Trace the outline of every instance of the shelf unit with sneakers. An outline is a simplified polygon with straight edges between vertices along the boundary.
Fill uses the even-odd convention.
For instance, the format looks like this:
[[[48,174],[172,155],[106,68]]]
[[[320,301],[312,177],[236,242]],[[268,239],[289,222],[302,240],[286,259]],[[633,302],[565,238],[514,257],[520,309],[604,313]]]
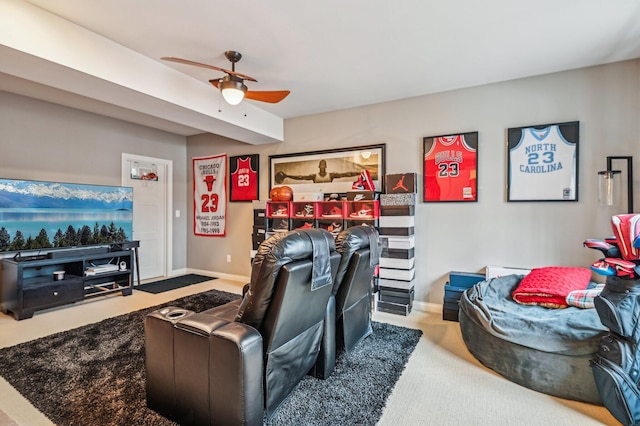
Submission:
[[[318,203],[317,218],[318,227],[326,230],[332,233],[332,235],[337,236],[345,227],[345,222],[344,217],[345,207],[343,199],[336,201],[324,201]]]
[[[366,225],[375,227],[379,227],[379,220],[380,204],[379,200],[363,200],[361,201],[345,201],[344,216],[347,228],[353,226]]]
[[[318,209],[317,202],[311,201],[294,201],[290,203],[289,216],[291,223],[291,229],[302,229],[317,228],[317,220],[316,218]]]
[[[285,201],[266,201],[266,232],[285,232],[291,230],[291,222],[290,218],[291,206],[291,202]]]

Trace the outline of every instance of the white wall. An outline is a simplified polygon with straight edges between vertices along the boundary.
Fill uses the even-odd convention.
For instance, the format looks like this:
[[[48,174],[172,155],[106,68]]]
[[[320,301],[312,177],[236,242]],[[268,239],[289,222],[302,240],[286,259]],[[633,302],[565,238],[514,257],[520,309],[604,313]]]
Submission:
[[[479,201],[475,203],[418,203],[416,210],[416,301],[441,304],[444,284],[451,270],[483,272],[485,265],[528,267],[555,265],[587,266],[599,257],[599,253],[582,247],[585,238],[600,238],[611,234],[609,222],[610,215],[626,211],[599,207],[597,197],[597,171],[606,168],[606,155],[635,155],[634,175],[639,178],[640,154],[637,143],[640,136],[640,59],[619,63],[496,84],[287,120],[285,124],[285,142],[278,144],[255,147],[212,135],[202,135],[188,138],[188,157],[226,153],[232,155],[259,153],[261,157],[261,198],[268,198],[268,155],[382,143],[387,143],[386,173],[417,172],[422,181],[422,137],[470,131],[479,131],[478,186]],[[580,120],[579,173],[579,202],[506,202],[506,128]],[[188,267],[244,275],[250,273],[249,258],[252,218],[251,205],[246,203],[230,203],[226,238],[188,236]],[[189,202],[189,229],[192,229],[192,204]],[[226,254],[232,254],[232,263],[226,263]]]
[[[125,122],[0,91],[0,177],[7,178],[40,180],[109,185],[121,185],[121,152],[172,160],[174,168],[174,209],[186,210],[186,141],[184,137]],[[180,218],[173,218],[173,269],[186,268],[186,231],[187,221],[184,215]]]

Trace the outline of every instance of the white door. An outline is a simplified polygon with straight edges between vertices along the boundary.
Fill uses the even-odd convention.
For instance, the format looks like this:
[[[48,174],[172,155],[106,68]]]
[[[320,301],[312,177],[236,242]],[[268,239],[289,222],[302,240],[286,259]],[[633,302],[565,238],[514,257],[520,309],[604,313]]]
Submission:
[[[122,178],[123,186],[129,186],[133,188],[133,232],[132,239],[141,242],[138,250],[140,274],[140,280],[167,276],[167,248],[169,197],[169,185],[172,166],[172,161],[127,154],[122,154]]]

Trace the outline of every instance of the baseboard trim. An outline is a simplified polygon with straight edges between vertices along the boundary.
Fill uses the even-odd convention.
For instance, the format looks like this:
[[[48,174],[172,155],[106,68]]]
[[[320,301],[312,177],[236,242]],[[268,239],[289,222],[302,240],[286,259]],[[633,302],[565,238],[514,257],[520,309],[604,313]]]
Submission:
[[[438,313],[442,314],[443,310],[443,309],[442,305],[434,303],[428,302],[424,302],[414,301],[413,304],[413,309],[428,313]]]

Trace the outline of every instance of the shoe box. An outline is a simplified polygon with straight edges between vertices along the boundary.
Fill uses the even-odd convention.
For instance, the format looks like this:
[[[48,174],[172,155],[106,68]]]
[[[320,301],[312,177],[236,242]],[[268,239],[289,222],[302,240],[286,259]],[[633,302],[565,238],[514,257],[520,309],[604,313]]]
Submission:
[[[346,191],[346,201],[367,201],[379,200],[381,194],[376,191],[359,190],[357,191]]]
[[[266,238],[267,217],[266,216],[266,201],[257,200],[252,201],[253,213],[253,221],[252,244],[252,252],[257,250],[259,246]],[[255,255],[253,252],[251,256],[252,260]]]
[[[391,268],[386,268],[381,266],[379,276],[381,278],[393,280],[412,281],[415,277],[415,266],[409,269]]]
[[[364,225],[376,227],[379,227],[379,200],[368,200],[354,201],[345,201],[343,210],[347,228],[350,227]]]
[[[380,203],[382,207],[389,206],[415,206],[417,197],[417,193],[397,193],[393,194],[380,194]]]
[[[414,279],[406,281],[404,280],[393,279],[378,277],[378,288],[397,289],[404,290],[408,290],[413,289],[415,285],[415,281]]]
[[[401,315],[407,316],[411,311],[413,305],[407,304],[402,304],[390,302],[386,302],[378,299],[376,306],[376,309],[381,312],[383,312]]]
[[[380,212],[382,216],[415,216],[415,205],[394,205],[390,206],[386,205],[381,205]]]
[[[415,216],[390,216],[382,214],[379,220],[379,226],[382,228],[414,228],[415,224]]]
[[[409,227],[384,227],[380,226],[379,231],[380,235],[385,237],[392,236],[414,236],[415,231],[413,226]]]
[[[380,257],[384,258],[403,259],[409,259],[414,257],[415,250],[414,248],[404,249],[395,249],[381,246],[380,253]]]
[[[291,202],[283,201],[266,201],[266,232],[283,232],[291,230],[291,225],[289,217],[291,210]]]
[[[402,173],[400,174],[387,174],[385,180],[385,194],[408,193],[417,193],[417,173]]]
[[[384,235],[380,235],[379,239],[381,248],[384,252],[385,249],[390,250],[412,250],[415,246],[415,239],[414,235],[404,236]]]
[[[293,197],[293,202],[318,202],[324,200],[324,193],[320,192],[295,192],[294,190]]]
[[[449,275],[449,281],[446,282],[444,288],[443,313],[443,320],[454,321],[458,321],[459,313],[459,300],[464,292],[479,282],[485,280],[485,275],[483,274],[455,271],[451,271]]]
[[[401,289],[385,287],[380,287],[379,294],[379,301],[400,304],[406,304],[410,305],[410,309],[413,305],[414,297],[415,292],[413,286],[409,289]]]
[[[408,270],[414,269],[415,263],[415,258],[413,257],[405,259],[400,258],[396,258],[380,257],[379,260],[380,267],[383,268],[401,269]]]

